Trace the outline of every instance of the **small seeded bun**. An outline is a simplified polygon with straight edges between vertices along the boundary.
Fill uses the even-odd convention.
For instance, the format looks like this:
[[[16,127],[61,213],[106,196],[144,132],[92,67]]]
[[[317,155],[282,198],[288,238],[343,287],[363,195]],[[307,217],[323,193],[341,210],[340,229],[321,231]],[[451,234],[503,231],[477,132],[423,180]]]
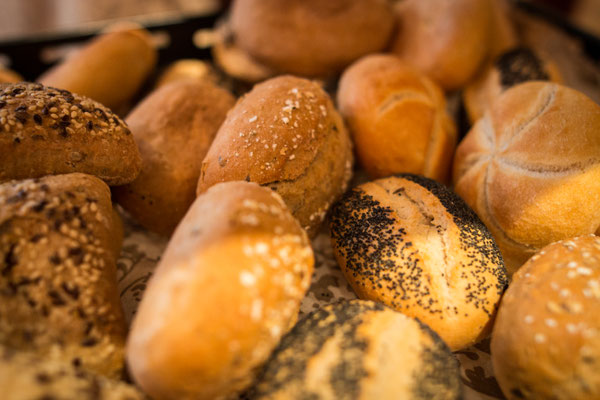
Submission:
[[[96,176],[110,185],[118,185],[130,182],[138,175],[141,165],[140,153],[126,124],[104,106],[92,100],[69,92],[32,83],[18,83],[16,84],[0,84],[0,155],[0,182],[15,179],[35,178],[51,174],[61,174],[80,172]]]
[[[292,213],[312,237],[316,234],[330,206],[346,189],[352,173],[352,157],[351,142],[341,117],[335,109],[328,95],[315,82],[289,76],[281,76],[259,84],[235,105],[220,128],[203,162],[198,187],[198,194],[220,181],[245,180],[258,183],[274,190],[283,198]]]
[[[80,400],[141,400],[147,398],[134,387],[123,382],[106,378],[87,371],[77,363],[69,363],[57,360],[43,359],[32,353],[20,352],[0,346],[0,384],[3,400],[29,400],[38,399],[51,400],[55,399]]]
[[[7,69],[0,67],[0,83],[15,83],[20,82],[24,80],[19,74],[9,69]]]
[[[490,230],[502,252],[508,271],[511,275],[532,255],[547,244],[563,239],[596,232],[600,226],[600,106],[578,91],[556,84],[536,81],[520,84],[504,92],[487,114],[478,121],[458,147],[455,155],[453,177],[456,191],[475,211]]]
[[[556,65],[547,56],[543,57],[531,49],[524,47],[512,49],[502,54],[491,64],[480,73],[476,79],[467,86],[463,92],[463,99],[470,122],[474,124],[495,102],[504,91],[518,84],[528,81],[550,81],[560,83],[562,79]]]
[[[498,304],[507,284],[506,272],[499,252],[488,230],[462,200],[444,186],[430,179],[413,175],[401,175],[363,184],[353,189],[333,207],[330,226],[334,254],[345,276],[359,298],[381,302],[409,316],[417,318],[437,332],[453,351],[467,347],[486,337],[490,330]]]
[[[191,79],[210,82],[214,84],[218,84],[218,76],[211,64],[205,61],[197,59],[182,59],[170,64],[159,77],[156,84],[156,88],[158,88],[177,81]]]
[[[230,21],[236,44],[253,58],[278,72],[310,77],[325,77],[337,73],[353,61],[366,54],[383,50],[387,46],[394,27],[394,19],[392,9],[386,0],[236,0],[232,3]]]
[[[43,74],[38,80],[41,84],[68,90],[74,93],[91,98],[116,111],[129,102],[153,70],[157,60],[157,52],[152,43],[148,32],[144,30],[118,30],[106,33],[92,40],[80,50]]]
[[[127,360],[133,378],[146,393],[156,399],[204,399],[229,398],[250,387],[257,370],[267,359],[281,338],[296,320],[301,301],[309,286],[313,268],[313,254],[306,235],[275,192],[249,182],[230,182],[214,186],[196,200],[175,232],[148,286],[134,320],[128,341]]]
[[[548,245],[535,255],[514,275],[513,280],[501,303],[491,342],[492,360],[496,378],[504,394],[510,399],[600,399],[600,320],[597,315],[600,308],[600,238],[590,235]]]
[[[395,3],[396,12],[398,19],[398,28],[391,51],[430,77],[446,90],[453,90],[461,88],[474,76],[487,56],[492,22],[491,0],[406,0]]]
[[[249,399],[407,399],[432,399],[436,400],[463,399],[458,362],[441,339],[425,325],[372,301],[354,300],[326,306],[303,319],[282,340],[281,344],[271,357]]]
[[[30,350],[41,356],[56,357],[110,377],[118,377],[122,374],[126,328],[117,288],[114,241],[116,227],[112,212],[109,188],[97,178],[82,174],[67,174],[32,180],[14,181],[0,185],[0,258],[0,329],[0,344],[22,350]]]
[[[338,89],[337,100],[341,113],[349,125],[358,158],[371,178],[379,178],[402,172],[420,174],[446,183],[451,177],[451,163],[457,139],[456,128],[446,110],[446,103],[443,92],[434,82],[393,55],[370,55],[359,60],[346,70],[342,76]]]
[[[196,188],[200,173],[201,163],[229,109],[234,106],[235,100],[231,94],[209,82],[191,79],[174,82],[153,92],[135,108],[126,120],[140,149],[142,157],[142,171],[135,181],[127,185],[115,188],[113,192],[117,201],[125,209],[141,224],[149,229],[165,235],[170,235],[196,198]]]

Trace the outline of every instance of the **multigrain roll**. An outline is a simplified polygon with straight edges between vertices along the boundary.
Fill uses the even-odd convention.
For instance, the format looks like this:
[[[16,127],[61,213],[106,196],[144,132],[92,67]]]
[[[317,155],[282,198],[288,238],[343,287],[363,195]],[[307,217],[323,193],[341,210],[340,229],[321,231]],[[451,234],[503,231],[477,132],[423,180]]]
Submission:
[[[472,124],[482,117],[485,111],[491,107],[502,93],[509,88],[527,81],[550,81],[560,83],[562,79],[557,67],[548,57],[540,55],[533,50],[525,47],[518,47],[503,53],[491,64],[480,73],[476,79],[467,86],[463,92],[463,99],[468,116]]]
[[[230,22],[236,44],[253,58],[281,73],[287,73],[310,77],[325,77],[340,71],[354,60],[366,54],[383,50],[387,46],[394,27],[394,17],[389,3],[385,0],[330,0],[325,2],[320,0],[236,0],[232,3]]]
[[[77,363],[70,363],[58,360],[44,359],[35,354],[26,352],[20,352],[0,346],[0,386],[2,390],[2,399],[7,400],[51,399],[72,400],[140,400],[147,398],[134,387],[123,382],[106,378],[87,371]]]
[[[312,237],[316,234],[330,205],[346,190],[352,171],[352,155],[351,142],[341,117],[335,109],[328,95],[314,82],[289,76],[281,76],[256,85],[253,90],[240,100],[228,114],[203,162],[198,187],[198,194],[220,181],[246,180],[270,187],[281,196],[292,213]]]
[[[127,359],[134,380],[154,399],[213,399],[230,398],[249,387],[257,370],[267,359],[281,338],[296,320],[301,301],[309,286],[313,268],[313,255],[306,235],[275,192],[249,182],[230,182],[216,185],[198,198],[175,232],[148,287],[135,317],[128,340]]]
[[[443,92],[434,82],[393,55],[370,55],[359,60],[346,70],[342,76],[338,89],[337,100],[340,111],[346,120],[353,138],[357,157],[371,178],[379,178],[402,172],[420,174],[436,180],[446,182],[450,179],[452,157],[456,144],[457,137],[455,125],[446,111],[446,103]]]
[[[19,83],[15,84],[0,84],[0,155],[0,182],[15,179],[35,178],[51,174],[61,174],[80,172],[96,176],[110,185],[118,185],[130,182],[138,175],[141,165],[141,160],[138,149],[126,124],[108,109],[95,101],[66,91],[31,83]]]
[[[157,58],[157,52],[147,31],[139,29],[137,30],[121,30],[105,33],[92,40],[80,50],[43,74],[38,80],[42,84],[68,90],[74,93],[91,98],[116,111],[130,101],[154,68]]]
[[[562,241],[548,245],[535,255],[514,275],[513,280],[502,301],[492,336],[491,351],[495,376],[504,394],[510,399],[600,399],[600,321],[597,312],[600,307],[600,238],[590,235]]]
[[[455,191],[473,208],[494,236],[511,275],[532,255],[547,244],[563,239],[596,232],[600,226],[600,143],[600,106],[581,93],[561,85],[543,82],[527,82],[507,90],[484,117],[478,121],[458,147],[455,155],[454,172]]]
[[[202,161],[227,112],[235,103],[233,96],[226,91],[209,82],[188,79],[171,83],[153,92],[133,110],[126,120],[140,149],[142,157],[142,171],[135,181],[127,185],[115,188],[113,192],[118,202],[140,223],[147,228],[165,235],[170,235],[196,198],[196,189]]]
[[[459,89],[473,77],[487,56],[492,20],[492,12],[490,0],[404,0],[396,3],[395,10],[398,18],[396,35],[392,45],[392,52],[430,77],[446,90]]]
[[[97,178],[82,174],[68,174],[29,180],[8,182],[0,186],[0,344],[17,349],[36,352],[40,356],[58,358],[104,375],[117,378],[122,374],[126,328],[117,288],[114,243],[115,228],[109,188]]]
[[[444,186],[430,179],[413,175],[401,175],[363,184],[351,190],[332,208],[330,228],[334,254],[346,278],[359,298],[381,302],[409,316],[417,318],[437,332],[453,351],[467,347],[486,337],[490,331],[496,309],[507,284],[506,272],[499,252],[488,230],[462,200]]]
[[[7,69],[0,67],[0,83],[15,83],[20,82],[24,80],[19,74],[9,69]]]
[[[296,325],[282,340],[281,344],[273,354],[250,394],[250,399],[389,399],[463,399],[458,363],[444,342],[425,325],[415,320],[372,301],[354,300],[326,306],[310,314]]]
[[[217,84],[219,79],[217,74],[211,64],[203,60],[197,59],[182,59],[170,64],[163,72],[157,80],[155,87],[158,88],[176,81],[192,79],[211,82],[209,83]]]

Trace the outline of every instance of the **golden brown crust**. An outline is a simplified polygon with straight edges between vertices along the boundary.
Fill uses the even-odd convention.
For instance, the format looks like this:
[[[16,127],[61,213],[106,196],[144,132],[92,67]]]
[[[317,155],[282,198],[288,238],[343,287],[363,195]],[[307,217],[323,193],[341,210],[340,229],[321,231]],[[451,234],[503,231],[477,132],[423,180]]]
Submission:
[[[514,15],[513,5],[510,0],[494,0],[490,1],[492,13],[488,60],[494,60],[503,53],[519,45],[519,39],[514,21]]]
[[[131,99],[154,68],[157,58],[157,52],[152,43],[148,32],[141,30],[120,30],[101,35],[91,41],[79,51],[45,73],[37,80],[42,84],[68,90],[83,96],[87,96],[116,111]]]
[[[473,124],[495,103],[500,95],[509,88],[521,83],[534,80],[543,80],[558,83],[562,82],[561,76],[554,62],[547,56],[527,48],[514,48],[501,54],[493,63],[488,65],[463,91],[463,99],[469,120]]]
[[[148,287],[135,317],[128,340],[127,355],[129,367],[136,382],[153,398],[170,399],[192,398],[197,399],[226,398],[246,389],[252,382],[257,369],[264,363],[279,340],[296,319],[301,301],[309,286],[313,268],[313,255],[306,235],[275,192],[249,182],[228,182],[214,186],[196,200],[174,234]]]
[[[182,59],[170,64],[162,73],[158,79],[155,86],[157,88],[180,80],[195,79],[209,82],[214,84],[218,84],[218,77],[216,72],[211,64],[205,61],[198,59]]]
[[[155,91],[137,106],[127,118],[127,122],[140,149],[142,157],[142,171],[135,181],[127,185],[115,188],[114,193],[117,200],[137,221],[147,228],[165,235],[170,235],[196,197],[196,188],[200,173],[201,164],[219,127],[225,118],[227,112],[235,103],[233,95],[209,82],[188,79],[174,82]]]
[[[456,144],[456,127],[446,111],[446,103],[443,93],[435,83],[394,55],[371,55],[363,58],[355,63],[344,72],[340,81],[337,98],[340,111],[345,118],[352,134],[356,152],[359,159],[371,178],[379,178],[402,172],[420,174],[439,181],[446,182],[450,179],[451,160]]]
[[[572,89],[556,84],[541,82],[528,82],[509,89],[499,99],[489,113],[480,119],[458,147],[455,155],[454,170],[455,190],[476,212],[493,234],[503,254],[509,273],[514,273],[527,259],[544,246],[555,241],[584,234],[596,232],[600,225],[600,137],[597,133],[600,128],[600,107],[584,95]]]
[[[397,3],[396,8],[398,30],[391,51],[423,72],[447,90],[459,89],[472,78],[487,55],[492,15],[490,0],[405,0]]]
[[[235,36],[236,44],[260,62],[280,72],[312,77],[324,77],[336,73],[356,59],[368,53],[383,50],[388,43],[394,24],[393,12],[386,0],[330,0],[325,2],[317,0],[238,0],[233,3],[231,11],[231,26]]]
[[[17,73],[9,69],[7,69],[0,67],[0,83],[15,83],[20,82],[24,80],[22,76],[21,76]]]
[[[81,364],[86,368],[111,377],[119,377],[122,371],[126,328],[116,284],[116,258],[114,246],[114,223],[109,189],[103,182],[92,176],[81,174],[67,174],[32,180],[14,181],[0,185],[0,343],[14,348],[34,351],[39,354]]]
[[[21,352],[0,346],[0,386],[2,390],[2,399],[7,400],[40,399],[118,400],[141,400],[147,397],[134,387],[123,382],[106,378],[87,371],[77,363],[70,363],[58,360],[45,359],[34,353]]]
[[[314,236],[332,202],[345,191],[351,174],[352,160],[351,141],[342,120],[328,96],[316,83],[304,79],[287,76],[281,76],[256,85],[253,90],[240,100],[227,116],[202,164],[202,170],[198,185],[199,194],[215,183],[234,180],[246,180],[270,187],[281,195],[293,214],[310,234]]]
[[[435,181],[415,175],[402,175],[367,183],[354,188],[333,208],[330,226],[335,257],[351,286],[360,298],[379,301],[405,314],[419,319],[440,335],[452,350],[457,350],[467,347],[486,337],[490,330],[497,306],[507,283],[506,273],[499,251],[485,226],[460,198]]]
[[[249,394],[249,399],[361,399],[457,400],[462,398],[462,388],[460,382],[458,363],[448,348],[436,334],[418,321],[371,301],[352,300],[326,306],[312,313],[297,324],[291,332],[282,339],[282,343],[272,356],[258,380],[256,387]]]
[[[600,300],[600,238],[590,235],[562,241],[548,245],[535,255],[517,272],[501,303],[491,342],[492,360],[496,379],[508,399],[590,399],[600,397],[600,320],[597,316]]]
[[[90,99],[62,90],[31,83],[18,83],[16,84],[0,84],[0,154],[4,154],[0,161],[0,182],[15,179],[35,178],[50,174],[62,174],[76,172],[81,172],[96,176],[110,185],[124,184],[133,180],[140,171],[141,159],[136,145],[126,124],[104,106]]]

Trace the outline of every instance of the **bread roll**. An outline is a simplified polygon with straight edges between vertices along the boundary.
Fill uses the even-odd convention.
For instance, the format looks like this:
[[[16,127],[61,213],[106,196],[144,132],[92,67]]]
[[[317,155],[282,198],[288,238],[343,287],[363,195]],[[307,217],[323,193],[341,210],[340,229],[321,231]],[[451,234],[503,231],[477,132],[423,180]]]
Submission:
[[[172,63],[167,67],[157,80],[156,88],[159,88],[163,86],[179,80],[195,79],[212,83],[217,84],[218,80],[217,74],[211,64],[205,61],[197,59],[183,59]]]
[[[510,50],[519,46],[519,39],[513,17],[514,12],[513,7],[513,2],[509,0],[490,0],[492,13],[488,60],[494,60],[502,54]]]
[[[421,399],[462,399],[462,389],[457,361],[442,340],[424,324],[371,301],[353,300],[326,306],[312,313],[297,324],[291,332],[284,337],[278,349],[274,352],[251,395],[250,399]]]
[[[556,65],[546,56],[541,56],[530,48],[522,47],[513,49],[502,54],[491,64],[480,73],[476,79],[467,86],[463,92],[463,99],[469,119],[472,125],[482,117],[485,111],[490,108],[502,93],[509,88],[516,85],[527,81],[538,80],[550,81],[560,83],[562,79]]]
[[[2,399],[7,400],[51,399],[82,400],[141,400],[147,398],[131,385],[97,375],[85,370],[77,363],[68,363],[63,361],[44,359],[32,353],[19,352],[6,348],[0,347],[0,386],[2,390]]]
[[[358,158],[370,177],[379,178],[402,172],[421,174],[439,181],[449,181],[451,173],[451,163],[456,143],[456,127],[446,111],[446,102],[443,93],[435,83],[393,55],[371,55],[363,58],[355,63],[344,72],[340,81],[337,100],[341,112],[349,125]]]
[[[496,309],[507,284],[506,272],[499,252],[488,230],[460,198],[439,183],[423,177],[412,175],[401,175],[363,184],[351,190],[332,210],[330,229],[334,254],[346,278],[359,298],[381,302],[400,312],[420,320],[437,332],[453,351],[467,347],[486,337],[490,331]]]
[[[35,178],[50,174],[61,174],[79,172],[97,176],[111,186],[130,182],[138,175],[141,165],[141,159],[136,145],[125,123],[104,106],[92,100],[69,92],[32,83],[19,83],[15,84],[0,84],[0,152],[3,156],[0,160],[0,182],[15,179]]]
[[[20,75],[13,71],[9,69],[7,69],[0,67],[0,83],[15,83],[20,82],[24,80]]]
[[[488,114],[478,121],[458,147],[454,163],[455,190],[476,212],[493,234],[502,252],[508,271],[511,275],[534,253],[549,243],[575,236],[596,232],[600,226],[600,138],[600,106],[579,92],[561,85],[543,82],[528,82],[511,88],[501,95]]]
[[[68,90],[74,93],[91,98],[116,111],[132,98],[153,70],[157,60],[157,52],[152,43],[148,32],[141,30],[120,30],[103,34],[92,40],[80,50],[43,74],[38,80],[42,84]]]
[[[600,321],[597,312],[600,307],[600,238],[590,235],[548,245],[530,259],[516,274],[501,303],[491,342],[492,360],[496,378],[504,394],[510,399],[600,399]]]
[[[126,328],[117,288],[114,243],[115,228],[109,188],[97,178],[82,174],[68,174],[29,180],[8,182],[0,186],[0,344],[81,365],[85,368],[110,377],[118,377],[122,374]]]
[[[320,0],[235,0],[231,8],[231,24],[236,44],[253,58],[279,72],[311,77],[323,77],[334,74],[356,59],[366,54],[384,49],[388,43],[394,27],[394,17],[389,3],[385,0],[330,0],[325,2]]]
[[[235,103],[233,96],[226,91],[209,82],[188,79],[175,82],[156,90],[137,106],[126,119],[140,150],[142,157],[142,171],[135,181],[127,185],[115,188],[114,193],[117,200],[137,221],[147,228],[165,235],[171,234],[196,197],[195,192],[200,173],[201,164],[218,129],[225,118],[227,112]]]
[[[395,8],[398,19],[398,28],[391,51],[430,77],[447,90],[459,89],[474,76],[487,55],[492,21],[492,11],[489,0],[405,0],[397,3]]]
[[[276,191],[284,200],[292,213],[311,236],[315,235],[330,205],[345,191],[352,172],[352,158],[351,141],[342,120],[328,96],[318,85],[308,80],[287,76],[281,76],[255,86],[253,90],[240,100],[230,112],[222,125],[203,162],[197,193],[203,193],[208,187],[219,182],[235,180],[245,180],[259,183]]]
[[[196,200],[175,232],[149,284],[133,322],[127,349],[127,359],[133,378],[154,399],[213,399],[230,398],[250,385],[258,368],[264,363],[280,339],[296,320],[301,300],[309,286],[313,268],[313,255],[306,235],[277,194],[254,183],[230,182],[214,186]]]

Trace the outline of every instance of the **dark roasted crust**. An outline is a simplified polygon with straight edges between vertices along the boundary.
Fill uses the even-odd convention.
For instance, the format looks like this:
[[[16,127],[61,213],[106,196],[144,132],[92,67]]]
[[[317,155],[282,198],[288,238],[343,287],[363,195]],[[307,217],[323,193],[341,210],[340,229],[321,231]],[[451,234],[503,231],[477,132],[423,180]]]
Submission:
[[[44,86],[36,83],[17,83],[15,84],[0,84],[0,154],[4,155],[0,161],[0,182],[15,179],[37,178],[45,175],[81,172],[96,176],[112,185],[124,184],[134,179],[140,171],[141,159],[136,145],[125,123],[108,109],[99,103],[68,91]]]
[[[342,302],[326,306],[310,314],[296,325],[282,340],[281,344],[274,352],[257,380],[256,386],[245,395],[249,399],[261,399],[283,397],[293,393],[293,399],[320,399],[322,395],[309,390],[305,385],[306,374],[311,361],[322,349],[326,342],[336,335],[342,335],[343,339],[339,349],[340,358],[331,366],[329,386],[339,399],[358,399],[361,395],[361,382],[370,376],[363,364],[367,356],[370,342],[369,337],[359,334],[359,327],[367,322],[363,319],[367,314],[381,312],[388,309],[381,304],[369,301],[356,300]],[[458,363],[444,343],[429,329],[419,323],[422,333],[431,338],[432,346],[423,346],[423,359],[432,363],[422,368],[412,366],[397,366],[400,374],[404,368],[406,374],[415,369],[413,390],[408,398],[413,399],[451,398],[458,399],[462,397],[459,374]],[[390,393],[390,396],[396,395],[405,398],[406,393]],[[415,334],[415,332],[399,332],[399,335],[408,334]],[[392,384],[390,390],[395,390]]]
[[[542,61],[531,49],[527,48],[521,47],[509,51],[503,54],[496,60],[495,65],[499,72],[500,78],[500,83],[505,90],[520,83],[534,80],[539,81],[549,81],[550,77]]]

